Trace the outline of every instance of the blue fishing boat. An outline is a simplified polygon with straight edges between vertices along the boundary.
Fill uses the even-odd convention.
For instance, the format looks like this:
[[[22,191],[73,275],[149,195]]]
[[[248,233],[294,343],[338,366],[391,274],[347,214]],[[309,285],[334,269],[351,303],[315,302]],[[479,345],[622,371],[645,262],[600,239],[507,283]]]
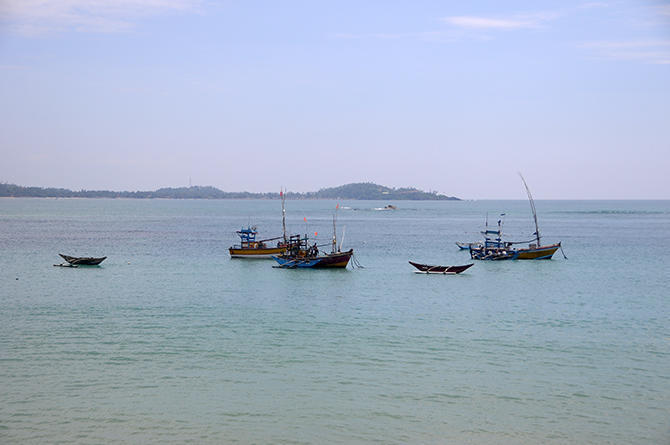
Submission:
[[[310,244],[307,236],[293,235],[289,237],[287,248],[285,253],[271,257],[278,263],[277,268],[346,268],[353,255],[353,249],[346,251],[341,251],[342,244],[337,245],[336,228],[336,213],[333,217],[333,229],[332,248],[331,253],[324,253],[319,250],[317,243]],[[340,207],[337,205],[336,210]]]
[[[505,214],[501,214],[501,218],[498,221],[498,226],[497,230],[490,230],[488,227],[488,218],[487,216],[486,229],[481,233],[485,236],[484,244],[478,247],[474,247],[470,246],[469,250],[472,259],[483,260],[508,260],[551,259],[556,251],[561,248],[561,242],[542,246],[538,223],[536,210],[533,198],[523,176],[519,173],[527,193],[531,208],[535,225],[535,229],[534,238],[529,241],[515,242],[506,242],[502,240],[502,222]],[[522,248],[515,248],[514,245],[528,243],[528,247]]]
[[[301,237],[301,235],[292,235],[289,240],[288,246],[284,254],[271,256],[278,264],[277,268],[346,268],[353,254],[353,249],[343,252],[338,250],[330,253],[324,253],[319,250],[319,246],[315,243],[310,246],[308,236]]]

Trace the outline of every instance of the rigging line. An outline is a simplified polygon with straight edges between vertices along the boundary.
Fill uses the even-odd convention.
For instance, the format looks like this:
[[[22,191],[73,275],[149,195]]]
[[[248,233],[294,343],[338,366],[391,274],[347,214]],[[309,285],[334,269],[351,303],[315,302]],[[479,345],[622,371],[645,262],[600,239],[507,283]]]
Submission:
[[[519,171],[518,173],[521,178],[525,188],[526,189],[530,204],[533,215],[536,230],[535,234],[537,239],[537,244],[541,245],[539,228],[537,218],[536,210],[533,198],[529,188],[522,174]]]

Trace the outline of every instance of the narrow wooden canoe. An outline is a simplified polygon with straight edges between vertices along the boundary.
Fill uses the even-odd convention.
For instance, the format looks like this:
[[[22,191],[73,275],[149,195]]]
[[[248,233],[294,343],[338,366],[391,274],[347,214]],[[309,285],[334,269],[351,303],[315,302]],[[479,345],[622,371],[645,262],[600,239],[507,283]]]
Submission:
[[[74,257],[62,254],[59,254],[65,261],[72,265],[98,265],[108,257],[95,258],[93,257]]]
[[[473,263],[465,265],[454,266],[429,265],[417,263],[410,261],[409,263],[420,271],[416,273],[437,274],[458,274],[462,272],[471,267]]]

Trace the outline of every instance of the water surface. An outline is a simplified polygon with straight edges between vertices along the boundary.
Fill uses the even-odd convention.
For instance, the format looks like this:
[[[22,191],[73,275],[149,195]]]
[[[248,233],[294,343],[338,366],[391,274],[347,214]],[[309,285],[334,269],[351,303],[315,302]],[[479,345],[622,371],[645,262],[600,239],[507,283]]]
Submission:
[[[271,443],[275,444],[362,443],[659,444],[670,439],[670,311],[668,306],[670,201],[537,201],[543,242],[563,241],[567,260],[558,252],[553,260],[532,262],[480,262],[460,276],[416,275],[407,260],[438,264],[464,264],[470,260],[453,242],[478,240],[487,211],[492,224],[505,212],[504,230],[514,239],[525,239],[534,231],[527,201],[395,202],[396,211],[376,211],[389,202],[343,201],[338,216],[339,235],[365,268],[341,271],[277,270],[271,261],[229,260],[226,248],[237,241],[234,231],[251,222],[264,236],[278,236],[281,226],[279,201],[48,199],[0,199],[0,388],[0,443]],[[334,201],[288,201],[288,228],[330,242]],[[109,257],[99,268],[57,269],[58,253]]]

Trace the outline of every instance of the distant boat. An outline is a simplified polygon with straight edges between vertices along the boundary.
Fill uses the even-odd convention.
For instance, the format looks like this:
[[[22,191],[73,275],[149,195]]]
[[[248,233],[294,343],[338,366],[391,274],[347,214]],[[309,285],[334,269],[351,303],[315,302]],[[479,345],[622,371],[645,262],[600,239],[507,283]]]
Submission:
[[[59,254],[65,261],[71,265],[75,266],[82,265],[98,265],[108,257],[102,257],[98,258],[92,257],[75,257],[62,254]]]
[[[489,230],[487,221],[486,229],[482,232],[485,237],[484,244],[477,247],[470,247],[469,249],[472,259],[483,260],[505,260],[509,259],[516,260],[520,260],[551,259],[555,252],[561,247],[561,242],[548,245],[542,245],[539,229],[536,210],[532,195],[523,176],[519,174],[527,192],[532,212],[536,230],[534,234],[534,238],[529,241],[519,242],[504,242],[502,239],[502,217],[498,222],[498,230]],[[527,248],[514,248],[515,244],[529,243]]]
[[[283,236],[260,240],[256,240],[257,231],[255,226],[253,227],[249,226],[236,232],[240,239],[240,244],[229,247],[229,253],[232,258],[263,259],[269,259],[276,255],[284,253],[287,247],[287,242],[285,216],[285,197],[282,190],[280,194],[282,202],[282,216]],[[275,246],[270,246],[268,242],[279,240]]]
[[[458,266],[452,266],[430,265],[422,264],[409,261],[411,265],[419,270],[415,273],[436,274],[459,274],[464,271],[471,267],[474,264],[470,264]]]
[[[294,235],[290,236],[286,252],[272,257],[278,264],[277,268],[346,268],[353,255],[353,249],[343,252],[341,250],[341,245],[337,247],[336,228],[336,217],[334,214],[333,219],[333,231],[332,248],[331,253],[324,253],[319,250],[319,246],[315,243],[310,246],[308,236]]]
[[[389,210],[395,210],[398,208],[394,205],[389,204],[385,206],[384,209]]]

